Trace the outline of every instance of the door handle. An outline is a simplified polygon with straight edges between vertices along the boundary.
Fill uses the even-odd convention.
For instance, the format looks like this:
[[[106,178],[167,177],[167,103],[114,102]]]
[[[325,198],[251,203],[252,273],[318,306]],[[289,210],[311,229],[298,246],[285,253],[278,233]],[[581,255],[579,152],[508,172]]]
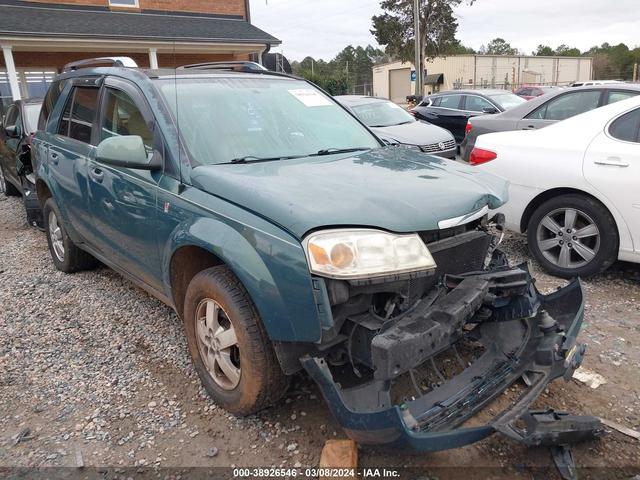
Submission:
[[[607,157],[606,159],[602,160],[595,160],[594,163],[598,165],[609,166],[615,166],[623,168],[629,167],[629,163],[623,162],[621,158],[619,157],[615,157],[611,156],[613,157]]]
[[[50,158],[51,162],[55,165],[58,165],[59,161],[59,157],[57,153],[52,153],[50,154]]]
[[[102,182],[104,178],[104,172],[99,168],[92,168],[89,173],[90,177],[95,181],[98,183],[102,183]]]
[[[522,130],[535,130],[535,126],[531,125],[525,127],[523,127]]]

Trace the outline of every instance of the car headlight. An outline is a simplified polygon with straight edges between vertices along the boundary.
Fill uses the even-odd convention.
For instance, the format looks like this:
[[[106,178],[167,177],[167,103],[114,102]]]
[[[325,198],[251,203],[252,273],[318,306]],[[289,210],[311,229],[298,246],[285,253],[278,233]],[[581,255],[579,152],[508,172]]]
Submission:
[[[311,272],[318,275],[338,279],[355,279],[377,277],[394,274],[427,270],[436,268],[435,261],[424,243],[417,234],[394,234],[377,230],[360,229],[356,230],[332,230],[313,233],[304,240],[303,244]]]

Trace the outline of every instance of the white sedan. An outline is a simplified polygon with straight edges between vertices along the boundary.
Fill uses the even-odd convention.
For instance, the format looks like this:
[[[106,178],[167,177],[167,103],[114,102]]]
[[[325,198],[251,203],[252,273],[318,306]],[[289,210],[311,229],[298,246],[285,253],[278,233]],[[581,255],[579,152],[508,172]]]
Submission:
[[[508,229],[527,233],[529,247],[532,254],[548,272],[562,277],[587,276],[603,271],[617,259],[640,263],[640,96],[594,110],[540,130],[493,133],[478,137],[470,159],[471,164],[511,181],[509,202],[500,210],[506,215]]]

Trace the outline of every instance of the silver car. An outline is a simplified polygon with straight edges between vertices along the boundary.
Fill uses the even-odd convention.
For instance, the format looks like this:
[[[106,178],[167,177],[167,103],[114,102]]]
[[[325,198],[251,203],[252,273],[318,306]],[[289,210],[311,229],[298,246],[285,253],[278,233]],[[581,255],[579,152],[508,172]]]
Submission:
[[[539,129],[608,104],[627,99],[640,94],[640,85],[618,83],[586,87],[577,87],[569,89],[563,89],[540,96],[500,114],[475,117],[469,120],[466,130],[466,135],[460,147],[462,160],[468,161],[478,136],[487,133],[506,131]]]
[[[388,100],[375,97],[349,95],[334,97],[337,101],[350,110],[377,135],[384,140],[394,143],[419,147],[423,152],[447,158],[454,159],[456,155],[456,143],[451,133],[443,128],[418,120],[400,106]]]

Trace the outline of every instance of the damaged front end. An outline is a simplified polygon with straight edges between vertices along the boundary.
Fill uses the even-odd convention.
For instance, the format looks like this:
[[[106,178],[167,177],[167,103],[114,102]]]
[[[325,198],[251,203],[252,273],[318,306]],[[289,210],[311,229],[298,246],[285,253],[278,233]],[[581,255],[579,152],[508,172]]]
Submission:
[[[318,384],[333,414],[351,438],[362,444],[380,444],[418,451],[435,451],[459,447],[480,440],[498,430],[514,438],[530,438],[537,433],[522,431],[519,426],[532,404],[552,380],[563,376],[567,381],[581,362],[585,347],[576,341],[583,320],[584,292],[579,280],[549,295],[542,295],[537,291],[527,264],[509,268],[500,251],[495,249],[495,239],[484,219],[461,229],[421,234],[439,267],[432,275],[385,282],[328,282],[327,289],[338,331],[332,347],[321,353],[307,354],[301,358],[302,365]],[[503,412],[489,417],[484,410],[489,405]],[[513,387],[519,379],[523,379],[521,391],[516,394]]]

